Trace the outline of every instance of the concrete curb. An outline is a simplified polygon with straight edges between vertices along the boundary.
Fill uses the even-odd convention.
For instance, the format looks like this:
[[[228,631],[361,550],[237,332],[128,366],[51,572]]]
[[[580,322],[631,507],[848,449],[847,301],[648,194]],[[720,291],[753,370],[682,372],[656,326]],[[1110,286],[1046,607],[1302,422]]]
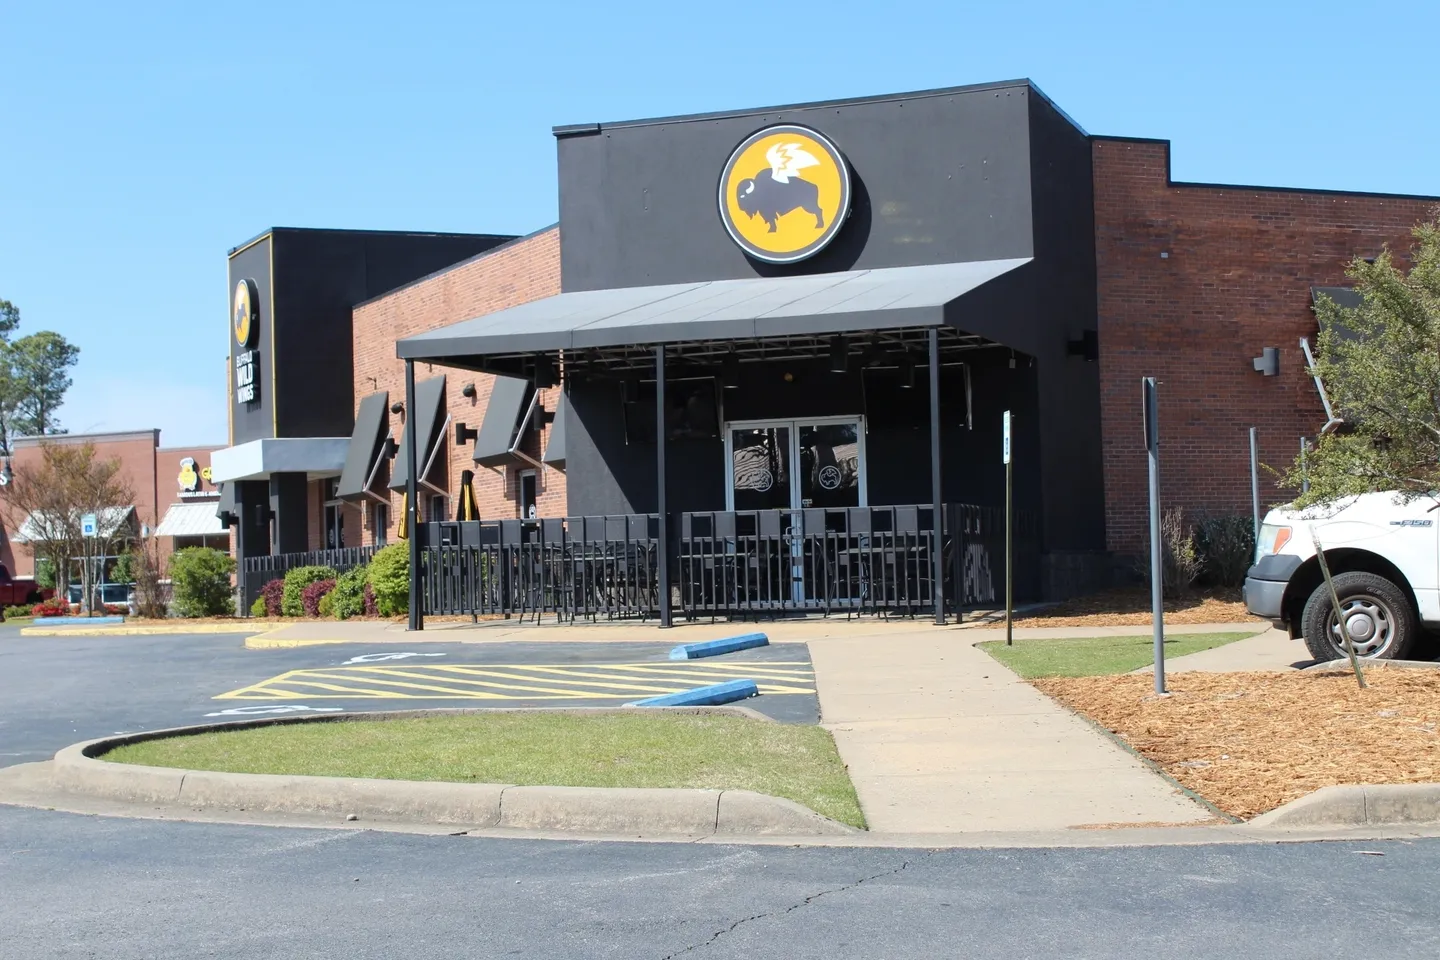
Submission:
[[[1397,826],[1440,823],[1440,784],[1384,784],[1380,785],[1338,785],[1323,788],[1248,821],[1248,826],[1286,829],[1321,827],[1378,826]]]
[[[195,623],[187,626],[165,624],[149,625],[127,625],[107,627],[57,627],[29,626],[20,628],[20,636],[81,636],[86,637],[109,636],[233,634],[262,634],[275,627],[266,625],[214,623]]]
[[[92,740],[67,747],[55,754],[52,774],[55,785],[65,791],[106,800],[145,804],[176,804],[198,811],[235,811],[332,816],[343,819],[407,822],[628,837],[791,836],[842,836],[862,832],[824,817],[793,801],[743,790],[607,788],[428,782],[213,772],[112,763],[98,758],[119,746],[176,736],[286,724],[391,719],[447,713],[494,713],[494,709],[474,708],[267,718],[169,729]],[[689,714],[714,713],[775,722],[744,707],[674,708]],[[624,707],[542,711],[574,714],[633,713]]]
[[[1369,660],[1361,659],[1362,673],[1375,669],[1440,669],[1440,661],[1390,660]],[[1329,673],[1352,673],[1352,669],[1347,657],[1338,660],[1317,662],[1301,669],[1306,672]]]

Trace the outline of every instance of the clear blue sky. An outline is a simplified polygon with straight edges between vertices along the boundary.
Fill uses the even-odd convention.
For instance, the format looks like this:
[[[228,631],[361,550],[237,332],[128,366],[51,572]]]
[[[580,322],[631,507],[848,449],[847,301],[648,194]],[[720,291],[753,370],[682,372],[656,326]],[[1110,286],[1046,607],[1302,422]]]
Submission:
[[[770,105],[1029,77],[1089,132],[1172,139],[1178,179],[1440,195],[1440,112],[1433,83],[1440,4],[1410,4],[1377,14],[1340,2],[1086,3],[910,2],[801,4],[397,2],[41,3],[0,0],[0,295],[22,308],[23,330],[56,329],[82,346],[82,358],[60,419],[72,431],[161,427],[165,444],[225,442],[226,250],[272,225],[525,233],[557,219],[553,125]]]

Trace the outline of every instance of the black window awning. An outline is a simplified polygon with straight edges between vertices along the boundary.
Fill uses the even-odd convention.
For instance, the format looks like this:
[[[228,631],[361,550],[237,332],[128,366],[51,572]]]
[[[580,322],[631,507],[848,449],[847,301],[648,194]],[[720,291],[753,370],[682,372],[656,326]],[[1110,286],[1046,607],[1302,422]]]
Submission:
[[[409,475],[409,434],[412,427],[416,427],[416,448],[421,470],[417,477],[417,482],[443,492],[444,459],[441,455],[449,419],[444,412],[445,379],[443,375],[418,382],[415,387],[415,409],[407,411],[406,421],[388,485],[391,490],[403,491],[406,487]]]
[[[566,463],[566,429],[569,412],[568,395],[562,391],[557,401],[555,413],[551,426],[547,443],[541,458],[544,464],[564,471]]]
[[[389,452],[388,392],[381,391],[364,397],[359,405],[343,468],[337,486],[337,497],[346,500],[358,500],[370,496],[380,499],[386,499],[372,490]]]
[[[514,377],[497,376],[491,390],[484,417],[474,444],[473,459],[477,465],[494,468],[521,462],[537,465],[533,458],[518,449],[535,411],[536,393],[530,382]]]
[[[567,292],[398,340],[398,357],[485,369],[476,359],[595,348],[717,340],[744,340],[946,325],[946,306],[975,289],[1030,262],[1028,257],[776,277],[766,277]]]

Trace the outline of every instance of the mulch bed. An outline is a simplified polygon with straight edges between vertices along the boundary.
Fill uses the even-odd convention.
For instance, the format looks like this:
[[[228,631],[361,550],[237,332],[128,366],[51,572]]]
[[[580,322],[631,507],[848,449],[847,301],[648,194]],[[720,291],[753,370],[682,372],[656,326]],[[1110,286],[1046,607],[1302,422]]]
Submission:
[[[1151,597],[1148,589],[1129,588],[1107,591],[1064,602],[1013,620],[1017,626],[1034,627],[1108,626],[1135,626],[1151,624]],[[1264,622],[1249,614],[1238,590],[1218,590],[1165,601],[1165,619],[1167,624],[1185,625],[1253,621]]]
[[[1440,782],[1440,670],[1370,667],[1365,670],[1369,689],[1359,690],[1352,673],[1183,673],[1169,677],[1170,696],[1156,696],[1150,675],[1036,679],[1031,682],[1038,688],[1114,732],[1176,780],[1230,815],[1246,820],[1328,785]]]

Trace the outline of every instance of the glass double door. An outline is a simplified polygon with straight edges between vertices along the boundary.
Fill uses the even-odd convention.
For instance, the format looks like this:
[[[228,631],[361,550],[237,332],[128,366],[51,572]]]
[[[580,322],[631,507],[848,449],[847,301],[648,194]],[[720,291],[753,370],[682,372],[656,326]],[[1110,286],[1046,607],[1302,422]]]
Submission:
[[[727,508],[736,511],[780,511],[780,537],[789,559],[792,602],[806,602],[805,510],[855,507],[867,505],[863,424],[858,416],[774,421],[733,422],[726,426],[726,446],[728,469]]]

